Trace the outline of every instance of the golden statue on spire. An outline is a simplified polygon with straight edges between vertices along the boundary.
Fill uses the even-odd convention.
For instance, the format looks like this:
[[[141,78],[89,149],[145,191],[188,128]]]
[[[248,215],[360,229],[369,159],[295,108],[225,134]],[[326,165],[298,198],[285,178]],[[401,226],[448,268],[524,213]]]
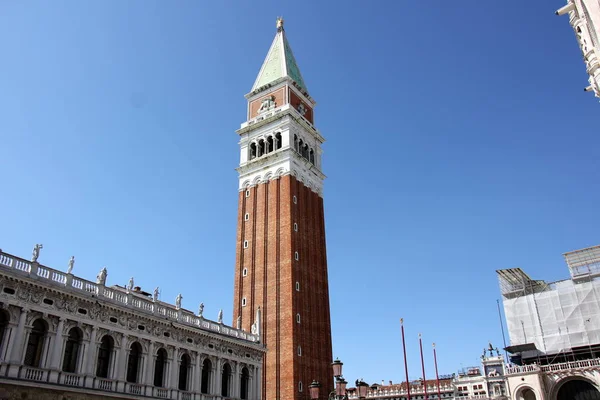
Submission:
[[[276,28],[277,26],[278,31],[283,29],[284,21],[283,17],[277,17],[276,24]]]

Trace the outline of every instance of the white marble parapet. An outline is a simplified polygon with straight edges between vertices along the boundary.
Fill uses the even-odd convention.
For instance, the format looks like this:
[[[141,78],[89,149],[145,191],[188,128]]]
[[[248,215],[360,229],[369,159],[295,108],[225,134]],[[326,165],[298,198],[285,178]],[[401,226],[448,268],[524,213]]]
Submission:
[[[179,309],[174,305],[159,301],[154,301],[150,298],[118,287],[109,287],[50,268],[35,262],[31,262],[9,254],[0,252],[0,271],[10,272],[22,276],[41,281],[46,285],[56,286],[66,290],[75,292],[79,295],[84,295],[97,297],[120,306],[133,309],[138,313],[145,313],[150,315],[161,316],[183,325],[189,326],[253,343],[259,343],[259,336],[213,321],[199,317],[189,310]]]

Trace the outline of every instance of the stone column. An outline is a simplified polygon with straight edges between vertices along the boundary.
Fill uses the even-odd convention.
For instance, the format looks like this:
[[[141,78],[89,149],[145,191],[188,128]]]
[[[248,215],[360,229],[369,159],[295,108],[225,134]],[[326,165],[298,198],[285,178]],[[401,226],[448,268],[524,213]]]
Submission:
[[[8,376],[15,379],[18,375],[19,367],[22,363],[25,331],[25,327],[27,316],[30,310],[23,308],[20,313],[19,320],[14,337],[14,341],[9,348],[7,355],[7,359],[11,365],[9,367]]]
[[[142,384],[146,385],[146,395],[151,396],[153,381],[153,373],[154,367],[153,369],[154,359],[154,342],[150,341],[148,347],[148,351],[146,355],[145,366],[143,372],[143,377],[141,381]]]
[[[201,354],[197,352],[196,356],[196,360],[194,373],[192,376],[191,384],[190,386],[190,390],[193,391],[200,393],[201,389],[202,366],[201,361]]]
[[[212,375],[213,385],[211,385],[212,387],[212,394],[217,396],[221,396],[221,384],[222,370],[221,366],[223,361],[219,358],[217,358],[215,365],[215,369],[213,374]]]
[[[253,397],[250,397],[256,400],[260,400],[262,398],[262,394],[261,390],[262,386],[262,368],[259,366],[255,366],[254,379],[254,384]]]
[[[116,371],[113,372],[113,379],[118,381],[117,386],[119,391],[123,391],[126,379],[126,369],[128,358],[128,354],[127,343],[128,335],[122,334],[121,345],[118,351],[117,356]]]
[[[240,366],[239,362],[235,361],[232,370],[232,380],[231,391],[230,396],[236,398],[240,398]]]
[[[59,321],[57,327],[54,337],[54,341],[53,346],[51,346],[52,351],[50,357],[48,364],[50,369],[50,382],[54,382],[58,383],[58,377],[61,370],[61,361],[63,353],[64,341],[64,337],[63,333],[65,318],[63,317],[59,317]]]
[[[82,363],[82,372],[85,376],[85,387],[93,387],[93,377],[95,373],[94,369],[96,360],[96,351],[98,346],[96,340],[98,330],[98,326],[93,326],[91,331],[89,344],[87,350],[84,354],[84,357]]]
[[[169,388],[176,390],[178,389],[178,381],[179,363],[180,361],[178,357],[178,348],[174,348],[173,353],[172,359],[170,361],[171,366],[169,384]]]

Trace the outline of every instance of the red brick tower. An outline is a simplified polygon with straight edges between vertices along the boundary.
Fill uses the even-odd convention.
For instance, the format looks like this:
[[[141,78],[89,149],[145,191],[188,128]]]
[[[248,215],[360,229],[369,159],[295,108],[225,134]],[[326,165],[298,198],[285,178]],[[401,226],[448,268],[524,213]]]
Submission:
[[[247,120],[237,132],[240,136],[239,201],[233,319],[238,320],[244,330],[259,332],[267,348],[263,372],[263,399],[272,400],[280,399],[291,400],[309,399],[308,387],[314,379],[322,384],[322,398],[327,399],[327,389],[334,388],[331,368],[332,350],[322,186],[325,177],[321,171],[321,145],[325,140],[314,126],[313,108],[316,104],[308,93],[283,29],[283,20],[278,18],[276,35],[251,91],[246,97],[248,101]],[[260,307],[262,318],[256,318]]]

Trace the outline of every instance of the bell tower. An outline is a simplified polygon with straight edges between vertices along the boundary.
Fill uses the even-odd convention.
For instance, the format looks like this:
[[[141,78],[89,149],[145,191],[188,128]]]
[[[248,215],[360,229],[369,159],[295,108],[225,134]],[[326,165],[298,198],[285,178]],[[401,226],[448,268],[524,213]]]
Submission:
[[[315,126],[313,110],[316,104],[309,94],[285,34],[283,19],[278,18],[276,34],[250,93],[245,96],[248,100],[247,119],[237,132],[240,137],[239,198],[233,316],[244,330],[259,332],[267,348],[262,377],[263,399],[309,399],[309,384],[316,379],[325,388],[333,388],[333,378],[331,373],[332,349],[323,199],[323,181],[325,177],[321,170],[322,144],[325,140]],[[321,390],[323,400],[327,398],[327,390]]]

